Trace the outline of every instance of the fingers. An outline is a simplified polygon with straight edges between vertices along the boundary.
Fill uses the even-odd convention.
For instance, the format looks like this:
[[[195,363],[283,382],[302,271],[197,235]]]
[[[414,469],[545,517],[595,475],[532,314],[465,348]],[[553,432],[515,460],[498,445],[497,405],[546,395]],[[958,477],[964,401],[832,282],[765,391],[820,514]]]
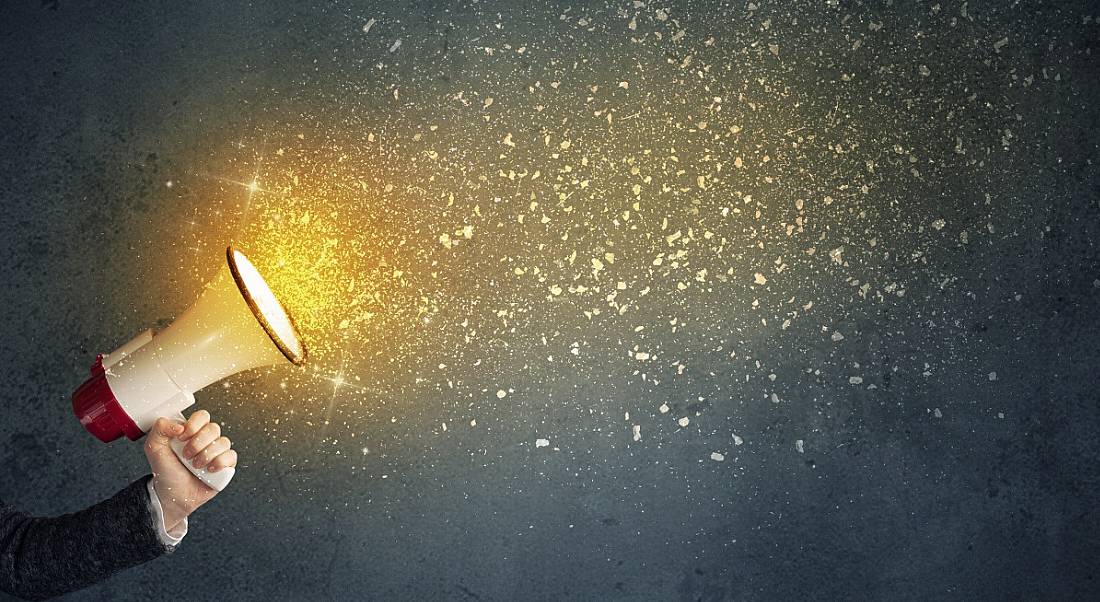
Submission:
[[[196,410],[187,420],[183,434],[180,437],[181,440],[186,441],[197,433],[210,422],[210,414],[205,410]]]
[[[221,453],[212,459],[207,466],[207,470],[210,472],[216,472],[219,470],[230,467],[234,467],[237,463],[238,458],[237,453],[235,450],[230,449]]]
[[[188,441],[184,448],[184,457],[191,461],[198,453],[216,440],[221,435],[220,426],[216,423],[208,422],[192,437]]]
[[[160,453],[164,452],[171,453],[169,443],[172,438],[178,436],[184,429],[183,425],[177,422],[161,417],[156,420],[153,427],[148,434],[144,446],[147,453]]]
[[[191,460],[192,465],[196,468],[202,468],[219,455],[229,450],[231,446],[231,442],[227,437],[221,436],[197,453]]]

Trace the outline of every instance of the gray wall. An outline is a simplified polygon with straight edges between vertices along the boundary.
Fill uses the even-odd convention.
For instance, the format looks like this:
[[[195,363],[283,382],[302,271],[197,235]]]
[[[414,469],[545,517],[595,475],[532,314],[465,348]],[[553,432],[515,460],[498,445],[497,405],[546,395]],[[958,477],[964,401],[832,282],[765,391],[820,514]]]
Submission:
[[[146,327],[165,324],[193,301],[225,243],[249,226],[239,185],[259,152],[273,181],[304,165],[339,216],[329,225],[353,246],[345,267],[357,274],[409,273],[405,288],[381,288],[392,308],[340,337],[319,326],[316,371],[245,374],[199,395],[240,449],[242,467],[232,488],[194,516],[187,539],[173,555],[126,572],[71,599],[543,599],[1081,599],[1097,597],[1098,297],[1097,59],[1100,11],[1088,2],[959,4],[796,3],[780,6],[677,2],[663,6],[476,3],[196,2],[103,3],[19,0],[0,7],[0,290],[7,363],[0,384],[0,497],[30,513],[66,513],[103,498],[148,469],[136,443],[99,444],[72,418],[68,398],[94,358]],[[629,155],[676,192],[645,194],[638,230],[613,227],[612,217],[632,204]],[[592,151],[591,184],[582,189],[541,146],[544,133]],[[281,163],[273,148],[295,149],[298,131],[318,140],[302,163]],[[437,236],[469,222],[477,228],[467,246],[445,249]],[[628,283],[621,319],[604,299],[618,280]],[[653,266],[655,255],[688,249],[685,267]],[[548,294],[554,283],[607,287],[599,293]],[[618,259],[593,280],[589,260],[613,249]],[[335,391],[328,380],[342,364],[358,385]],[[544,171],[538,184],[497,175],[527,167]],[[515,278],[514,268],[541,264],[547,282]],[[691,226],[696,240],[679,248],[664,237]],[[563,213],[554,184],[574,194],[575,212]],[[383,241],[351,227],[364,215]],[[543,207],[518,226],[533,192]],[[479,325],[472,341],[462,337],[464,319]],[[539,211],[554,215],[551,226],[535,230]],[[615,125],[590,114],[615,107]],[[441,206],[447,190],[458,193],[456,209]],[[364,178],[367,200],[346,191]],[[805,232],[785,233],[801,214]],[[426,297],[428,321],[412,309]],[[698,188],[695,173],[717,177]]]

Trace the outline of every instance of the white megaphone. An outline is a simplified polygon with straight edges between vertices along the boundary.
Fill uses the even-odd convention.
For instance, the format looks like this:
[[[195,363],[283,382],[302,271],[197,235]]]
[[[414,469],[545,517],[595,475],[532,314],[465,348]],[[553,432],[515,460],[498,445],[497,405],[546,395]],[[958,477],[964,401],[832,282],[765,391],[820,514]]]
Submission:
[[[158,333],[147,330],[107,356],[100,355],[91,369],[91,376],[72,394],[73,410],[83,426],[104,443],[124,435],[135,441],[148,432],[159,416],[184,420],[181,410],[195,403],[194,392],[237,372],[290,360],[296,366],[304,363],[307,351],[295,322],[272,292],[260,274],[244,254],[230,246],[227,250],[227,264],[194,304],[167,328]],[[213,489],[221,491],[233,477],[235,470],[228,468],[213,472],[195,468],[182,455],[183,443],[173,438],[171,446],[183,465]]]

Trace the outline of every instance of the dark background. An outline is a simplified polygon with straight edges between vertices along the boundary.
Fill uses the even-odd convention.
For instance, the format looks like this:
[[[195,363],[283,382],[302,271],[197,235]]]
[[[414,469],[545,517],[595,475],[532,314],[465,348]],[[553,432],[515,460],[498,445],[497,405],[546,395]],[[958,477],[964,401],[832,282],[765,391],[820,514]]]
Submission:
[[[768,265],[784,254],[796,279],[767,271],[771,288],[653,293],[671,308],[641,309],[647,333],[677,317],[687,326],[654,337],[660,383],[637,378],[631,327],[543,309],[545,290],[497,289],[499,256],[526,243],[503,237],[460,262],[424,265],[468,281],[468,293],[438,300],[439,322],[492,312],[472,301],[502,295],[530,312],[518,335],[501,325],[484,349],[491,373],[449,337],[421,330],[415,338],[441,344],[398,359],[352,354],[350,370],[374,376],[362,414],[339,404],[332,426],[316,427],[327,406],[304,402],[296,414],[249,409],[246,390],[272,388],[281,375],[245,376],[199,397],[231,433],[243,463],[233,487],[193,517],[187,539],[173,555],[133,569],[70,599],[666,599],[699,600],[840,599],[1097,599],[1100,464],[1098,178],[1100,7],[1091,2],[758,3],[669,2],[665,5],[521,3],[85,2],[7,1],[0,10],[0,296],[6,365],[0,384],[0,497],[31,513],[71,512],[109,495],[147,469],[137,444],[95,442],[72,417],[67,398],[95,356],[185,309],[199,292],[198,265],[215,265],[225,237],[209,204],[228,189],[201,175],[226,164],[226,177],[248,179],[245,145],[278,144],[282,123],[347,137],[387,119],[399,137],[405,124],[464,122],[439,99],[492,93],[506,112],[500,132],[457,131],[441,146],[461,149],[442,176],[464,162],[495,175],[498,140],[529,123],[525,88],[578,61],[591,68],[572,88],[577,115],[592,81],[611,89],[635,62],[654,66],[649,87],[626,75],[665,128],[632,132],[676,147],[675,124],[699,119],[677,103],[775,85],[781,108],[756,114],[760,145],[770,144],[784,188],[753,194],[766,209],[870,183],[871,192],[841,209],[814,209],[807,242],[791,243],[780,233],[764,249],[745,243],[746,265]],[[690,51],[664,48],[669,36],[632,47],[624,23],[640,13],[638,31],[664,26],[657,8],[683,23],[706,71],[661,84]],[[497,25],[531,49],[526,63],[495,67],[483,50]],[[700,230],[726,199],[756,183],[709,186],[699,213],[676,214]],[[779,329],[787,308],[739,319],[756,297],[768,308],[816,302],[810,320]],[[415,215],[390,224],[417,249],[438,249],[438,230],[419,231]],[[396,146],[390,171],[432,173],[410,146]],[[620,250],[620,269],[653,275],[651,262]],[[683,142],[683,154],[726,153],[719,143]],[[443,361],[468,396],[453,395],[436,371]],[[573,339],[585,344],[574,364],[543,362],[545,356],[567,357]],[[189,254],[188,225],[203,232],[209,247]],[[790,151],[796,127],[820,133]],[[302,399],[325,399],[332,391],[316,381]],[[827,251],[842,247],[847,264],[830,263]],[[607,186],[607,197],[629,195],[629,186]],[[692,207],[691,191],[668,207]]]

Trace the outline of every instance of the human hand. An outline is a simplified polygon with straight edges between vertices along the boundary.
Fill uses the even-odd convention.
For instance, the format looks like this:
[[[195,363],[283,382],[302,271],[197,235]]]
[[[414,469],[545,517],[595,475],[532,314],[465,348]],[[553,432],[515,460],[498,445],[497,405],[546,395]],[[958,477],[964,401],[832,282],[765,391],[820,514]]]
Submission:
[[[166,418],[159,418],[147,435],[144,450],[153,473],[153,485],[163,510],[166,529],[171,531],[184,519],[218,493],[197,478],[182,464],[170,447],[170,441],[174,438],[187,442],[184,448],[184,456],[197,468],[206,467],[207,471],[212,472],[237,465],[237,452],[231,449],[231,440],[221,435],[219,424],[210,421],[210,414],[203,409],[192,413],[185,425]]]

